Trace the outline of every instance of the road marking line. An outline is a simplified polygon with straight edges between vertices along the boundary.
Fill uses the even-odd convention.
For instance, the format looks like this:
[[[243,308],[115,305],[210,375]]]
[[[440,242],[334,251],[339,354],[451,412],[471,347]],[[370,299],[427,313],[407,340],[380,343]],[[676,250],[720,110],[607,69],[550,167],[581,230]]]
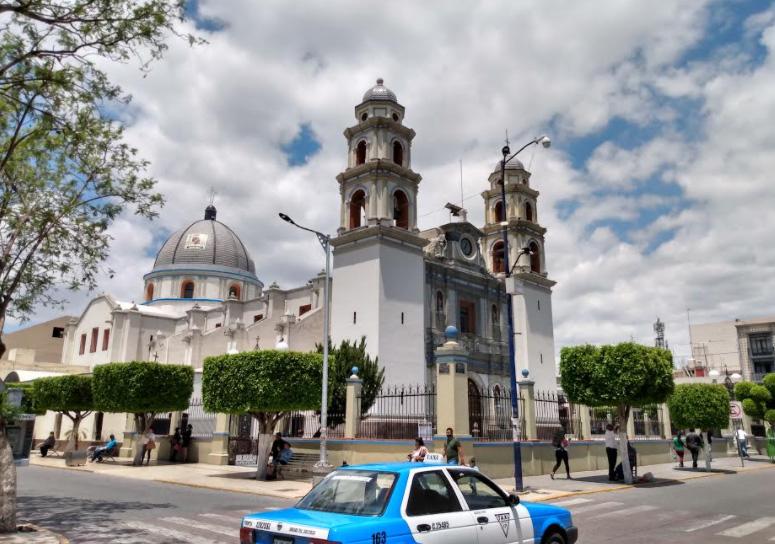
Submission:
[[[659,507],[648,505],[641,505],[633,507],[615,511],[617,516],[622,515],[632,514],[654,510],[655,510]],[[593,516],[589,518],[591,520],[610,516],[609,512],[600,514]]]
[[[615,501],[611,501],[609,502],[605,502],[582,507],[574,509],[571,508],[572,513],[575,515],[581,513],[602,509],[607,508],[614,508],[622,505],[623,503]]]
[[[556,502],[550,503],[555,506],[565,507],[573,505],[582,504],[592,502],[592,499],[578,498]]]
[[[231,524],[238,524],[243,516],[237,514],[235,515],[227,515],[211,513],[203,513],[198,516],[203,517],[210,518],[218,520],[225,521]]]
[[[709,527],[725,522],[736,517],[735,515],[723,515],[715,519],[711,518],[710,519],[702,520],[686,529],[685,528],[685,532],[692,532]]]
[[[747,523],[742,524],[716,534],[720,535],[740,538],[746,536],[775,524],[775,517],[763,517]]]
[[[165,537],[174,539],[192,544],[221,544],[223,541],[214,540],[186,533],[165,527],[149,524],[137,521],[124,521],[121,525],[137,530],[154,535],[160,535]]]
[[[161,521],[169,522],[179,524],[185,526],[220,534],[234,538],[239,538],[239,528],[229,528],[198,522],[192,519],[177,517],[166,517],[161,519]]]

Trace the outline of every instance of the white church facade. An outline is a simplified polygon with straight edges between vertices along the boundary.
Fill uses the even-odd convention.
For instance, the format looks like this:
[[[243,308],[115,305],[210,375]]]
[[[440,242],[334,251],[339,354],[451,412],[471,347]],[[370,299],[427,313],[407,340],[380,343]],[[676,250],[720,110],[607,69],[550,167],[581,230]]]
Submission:
[[[538,221],[538,192],[530,186],[530,174],[518,160],[510,164],[506,172],[506,203],[501,200],[499,167],[491,175],[482,195],[486,208],[484,224],[478,227],[466,221],[465,210],[455,209],[456,220],[421,232],[417,226],[418,192],[422,177],[412,169],[412,142],[416,133],[404,124],[405,109],[380,79],[355,108],[355,124],[344,131],[348,149],[346,167],[336,178],[340,192],[340,221],[334,238],[331,289],[331,336],[334,343],[366,337],[368,350],[380,360],[388,384],[429,384],[433,381],[434,349],[444,342],[443,330],[451,324],[461,332],[459,341],[470,355],[469,376],[480,387],[508,387],[509,378],[502,228],[507,223],[511,264],[525,247],[532,251],[513,268],[521,290],[513,299],[518,373],[527,368],[538,389],[554,390],[556,386],[551,297],[554,283],[548,278],[544,247],[546,230]],[[290,350],[309,351],[322,341],[324,276],[320,274],[301,286],[282,290],[276,283],[265,287],[257,275],[255,263],[237,234],[219,219],[212,203],[201,218],[178,230],[161,246],[152,269],[143,279],[142,301],[121,302],[106,294],[94,298],[79,316],[66,325],[62,363],[91,366],[112,361],[146,360],[188,364],[198,369],[209,355],[288,346]]]

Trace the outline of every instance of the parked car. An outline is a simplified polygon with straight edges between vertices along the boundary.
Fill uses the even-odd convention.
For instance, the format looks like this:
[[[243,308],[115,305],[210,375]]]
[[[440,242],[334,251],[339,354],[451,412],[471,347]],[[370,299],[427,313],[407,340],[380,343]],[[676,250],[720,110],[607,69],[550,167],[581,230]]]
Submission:
[[[427,463],[390,463],[347,466],[333,471],[292,508],[246,515],[242,520],[240,539],[242,544],[387,544],[412,543],[435,544],[499,544],[503,543],[574,544],[579,537],[568,509],[545,504],[522,502],[514,495],[509,495],[479,471],[469,467]]]

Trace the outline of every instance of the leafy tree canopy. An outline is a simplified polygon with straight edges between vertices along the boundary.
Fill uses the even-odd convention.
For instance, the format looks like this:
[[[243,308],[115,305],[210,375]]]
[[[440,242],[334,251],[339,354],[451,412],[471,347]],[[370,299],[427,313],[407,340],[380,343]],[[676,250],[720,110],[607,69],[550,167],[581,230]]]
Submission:
[[[92,391],[92,375],[66,375],[38,379],[33,382],[35,403],[39,409],[62,412],[92,411],[94,406]]]
[[[315,410],[320,408],[322,371],[322,358],[319,354],[287,351],[266,350],[208,357],[204,362],[202,383],[203,401],[207,411],[225,413],[280,413],[295,410]]]
[[[103,412],[124,413],[154,413],[184,410],[188,407],[193,390],[194,369],[187,365],[164,364],[153,362],[136,361],[132,362],[111,363],[95,366],[93,373],[93,392],[95,409]]]
[[[729,393],[723,385],[709,384],[681,384],[676,386],[674,391],[668,401],[671,418],[676,427],[683,428],[697,428],[702,430],[724,428],[728,427],[729,417]]]
[[[366,349],[366,340],[364,335],[359,342],[343,340],[340,345],[335,347],[329,344],[329,403],[328,426],[333,427],[343,422],[346,408],[346,381],[352,374],[353,367],[358,367],[358,377],[362,380],[361,401],[361,415],[365,415],[372,406],[384,382],[384,369],[379,367],[377,358],[372,359]],[[318,344],[317,349],[318,353],[322,353],[322,346]]]
[[[770,411],[775,410],[775,373],[769,373],[763,379],[761,385],[754,382],[741,382],[735,385],[735,397],[741,401],[743,409],[746,415],[758,419],[763,419],[770,421],[765,415]]]
[[[638,406],[664,402],[674,390],[672,354],[666,350],[627,342],[614,345],[595,346],[589,345],[566,347],[561,350],[560,369],[562,388],[572,401],[592,406]]]

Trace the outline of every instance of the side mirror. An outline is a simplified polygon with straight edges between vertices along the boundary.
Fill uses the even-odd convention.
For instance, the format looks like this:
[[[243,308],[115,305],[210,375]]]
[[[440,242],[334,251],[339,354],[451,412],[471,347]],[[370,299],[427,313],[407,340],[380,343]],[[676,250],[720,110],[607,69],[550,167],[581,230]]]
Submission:
[[[514,506],[518,504],[519,504],[520,500],[519,497],[514,494],[509,494],[507,498],[508,503],[510,506]]]

